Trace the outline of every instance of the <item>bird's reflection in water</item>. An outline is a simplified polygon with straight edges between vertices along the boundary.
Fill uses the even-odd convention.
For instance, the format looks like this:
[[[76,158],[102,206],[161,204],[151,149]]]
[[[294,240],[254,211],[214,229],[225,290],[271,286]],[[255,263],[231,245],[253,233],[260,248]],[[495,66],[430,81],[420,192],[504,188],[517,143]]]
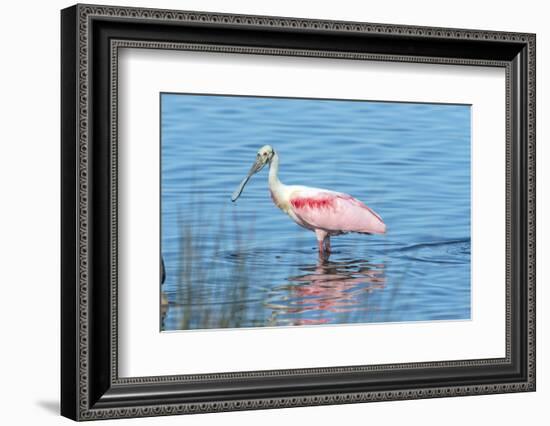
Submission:
[[[370,263],[365,260],[348,260],[330,261],[326,259],[320,259],[316,265],[304,265],[299,268],[304,274],[287,277],[288,284],[277,287],[266,307],[272,308],[272,323],[292,325],[310,325],[334,323],[346,323],[354,313],[371,309],[368,299],[370,294],[385,288],[386,284],[385,269],[384,263]]]

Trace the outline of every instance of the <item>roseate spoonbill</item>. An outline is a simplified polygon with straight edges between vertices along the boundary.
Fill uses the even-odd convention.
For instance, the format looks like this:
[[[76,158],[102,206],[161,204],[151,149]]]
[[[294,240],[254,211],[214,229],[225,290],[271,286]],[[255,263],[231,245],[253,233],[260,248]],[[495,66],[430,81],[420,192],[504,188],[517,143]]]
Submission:
[[[260,171],[265,165],[269,163],[269,189],[273,203],[299,225],[315,232],[320,256],[330,253],[330,237],[351,232],[367,234],[382,234],[386,232],[386,226],[380,216],[360,201],[347,194],[322,189],[296,185],[285,185],[278,179],[279,156],[270,145],[264,145],[258,152],[255,161],[247,175],[232,195],[233,202],[238,199],[251,176]]]

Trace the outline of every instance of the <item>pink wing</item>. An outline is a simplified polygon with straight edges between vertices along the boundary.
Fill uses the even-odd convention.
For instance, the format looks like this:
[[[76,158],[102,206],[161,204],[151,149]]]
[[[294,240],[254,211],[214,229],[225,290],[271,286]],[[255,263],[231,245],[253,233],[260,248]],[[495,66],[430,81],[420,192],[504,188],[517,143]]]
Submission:
[[[311,227],[325,230],[329,232],[356,232],[363,233],[382,234],[386,232],[386,226],[380,216],[362,202],[349,195],[341,193],[329,192],[297,191],[290,198],[290,203],[293,211],[300,219]]]

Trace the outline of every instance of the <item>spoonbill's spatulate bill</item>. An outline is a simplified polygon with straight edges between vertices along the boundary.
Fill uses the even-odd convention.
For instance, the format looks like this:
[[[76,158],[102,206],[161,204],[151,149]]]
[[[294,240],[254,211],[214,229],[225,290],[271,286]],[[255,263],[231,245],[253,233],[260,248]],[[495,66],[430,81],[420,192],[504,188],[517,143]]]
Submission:
[[[299,225],[315,232],[318,241],[319,255],[330,254],[330,236],[338,235],[352,232],[370,234],[382,234],[386,232],[386,226],[380,216],[360,201],[347,194],[322,189],[296,185],[285,185],[278,180],[279,156],[270,145],[265,145],[258,151],[256,159],[250,170],[232,196],[233,203],[238,199],[251,176],[260,171],[265,165],[269,163],[269,190],[274,204],[294,220]]]

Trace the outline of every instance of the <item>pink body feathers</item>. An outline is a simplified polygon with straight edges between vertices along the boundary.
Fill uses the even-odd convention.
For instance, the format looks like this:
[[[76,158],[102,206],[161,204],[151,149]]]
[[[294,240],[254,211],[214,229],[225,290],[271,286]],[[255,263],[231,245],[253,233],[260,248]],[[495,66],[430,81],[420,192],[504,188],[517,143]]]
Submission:
[[[386,232],[386,227],[380,216],[367,206],[360,201],[347,194],[327,192],[319,192],[313,196],[309,194],[301,196],[299,192],[290,198],[290,202],[291,208],[297,217],[306,224],[308,228],[323,230],[329,234],[338,234],[352,232],[374,234],[382,234]]]

